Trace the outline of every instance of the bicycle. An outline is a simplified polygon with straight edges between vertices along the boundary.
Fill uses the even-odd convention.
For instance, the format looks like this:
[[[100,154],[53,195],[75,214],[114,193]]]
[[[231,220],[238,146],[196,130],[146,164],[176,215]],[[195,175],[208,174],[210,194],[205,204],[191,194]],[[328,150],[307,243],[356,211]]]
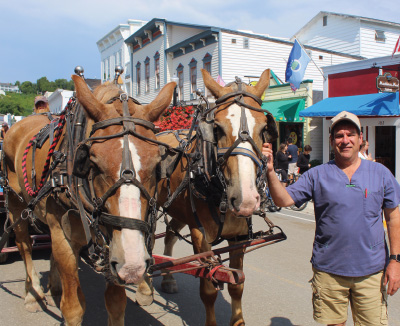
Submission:
[[[272,198],[268,187],[265,187],[265,193],[267,201],[267,205],[266,206],[270,212],[277,212],[281,210],[282,208],[275,205]]]
[[[292,174],[292,178],[288,180],[287,184],[288,186],[295,183],[301,176],[301,174]],[[298,207],[295,205],[290,206],[291,209],[295,211],[301,211],[305,209],[307,207],[308,201],[304,203],[299,207]]]

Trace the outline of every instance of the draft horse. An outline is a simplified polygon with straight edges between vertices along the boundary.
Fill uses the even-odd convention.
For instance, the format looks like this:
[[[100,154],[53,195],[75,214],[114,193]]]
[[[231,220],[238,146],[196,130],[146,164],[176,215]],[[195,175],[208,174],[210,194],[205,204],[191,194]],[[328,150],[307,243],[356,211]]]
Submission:
[[[260,205],[260,185],[266,158],[261,154],[262,143],[277,138],[276,124],[271,114],[261,109],[261,97],[270,82],[270,69],[264,71],[255,88],[238,80],[223,87],[216,83],[207,71],[202,70],[203,79],[206,86],[216,98],[216,106],[202,112],[198,125],[196,136],[187,135],[192,139],[179,138],[177,133],[162,133],[157,136],[160,141],[168,143],[172,147],[183,146],[187,151],[176,164],[173,174],[159,182],[159,205],[169,206],[167,212],[173,219],[167,228],[164,254],[172,256],[173,246],[177,239],[177,233],[187,224],[189,228],[195,253],[209,251],[212,245],[224,239],[231,245],[247,239],[251,226],[250,220],[253,213]],[[218,294],[213,282],[202,278],[200,282],[200,295],[206,310],[206,326],[216,325],[214,304]],[[230,325],[244,325],[241,301],[244,284],[236,285],[229,284],[228,288],[231,299],[232,312]],[[243,250],[230,252],[230,267],[243,270]],[[162,282],[162,289],[169,293],[177,292],[176,282],[171,275],[166,275]]]
[[[49,283],[51,295],[61,295],[60,306],[66,325],[81,325],[86,305],[78,276],[78,264],[80,251],[83,246],[88,247],[89,259],[97,269],[105,274],[107,283],[105,297],[109,325],[124,325],[124,314],[127,300],[124,285],[129,284],[138,284],[144,279],[151,255],[151,239],[155,221],[149,221],[148,212],[155,208],[156,167],[161,160],[159,146],[155,137],[153,124],[171,102],[175,83],[168,83],[150,104],[142,105],[122,92],[118,86],[111,84],[98,86],[92,94],[82,77],[74,75],[77,102],[66,115],[67,123],[59,131],[60,137],[56,147],[51,135],[32,156],[33,147],[27,148],[27,144],[42,133],[49,121],[47,115],[32,115],[15,124],[7,134],[4,143],[4,165],[7,177],[9,216],[11,223],[15,223],[16,242],[25,264],[26,271],[25,290],[25,306],[27,310],[33,312],[43,309],[47,299],[40,285],[40,281],[32,262],[32,245],[28,232],[28,223],[37,224],[38,220],[48,225],[51,236],[53,263]],[[41,189],[48,188],[48,194],[39,200],[42,179],[39,173],[34,178],[37,189],[32,188],[32,175],[26,171],[43,171],[50,149],[55,149],[52,157],[53,163],[58,159],[56,166],[52,165],[44,180],[48,180]]]

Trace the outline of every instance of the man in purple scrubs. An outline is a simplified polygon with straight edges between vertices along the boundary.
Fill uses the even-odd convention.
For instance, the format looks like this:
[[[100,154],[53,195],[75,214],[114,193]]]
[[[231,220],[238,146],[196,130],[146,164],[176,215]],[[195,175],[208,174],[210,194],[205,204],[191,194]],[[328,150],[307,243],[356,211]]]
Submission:
[[[309,170],[294,184],[287,188],[282,187],[273,169],[271,144],[264,144],[263,154],[270,158],[268,165],[267,177],[270,191],[275,204],[282,207],[294,205],[298,206],[313,198],[316,223],[315,236],[311,261],[314,273],[312,281],[314,317],[316,321],[324,324],[342,326],[346,324],[348,307],[350,302],[355,325],[370,326],[387,325],[387,294],[394,295],[400,287],[400,214],[398,206],[400,202],[400,187],[390,171],[381,164],[358,158],[358,152],[362,140],[361,125],[357,116],[344,110],[332,119],[330,141],[335,154],[334,160]],[[390,246],[390,253],[386,245],[382,216],[382,209],[385,215]]]

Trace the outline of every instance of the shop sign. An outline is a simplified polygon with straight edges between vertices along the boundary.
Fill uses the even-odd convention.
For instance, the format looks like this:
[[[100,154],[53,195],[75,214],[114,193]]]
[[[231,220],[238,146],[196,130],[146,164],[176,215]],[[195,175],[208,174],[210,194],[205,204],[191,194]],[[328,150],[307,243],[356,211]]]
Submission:
[[[399,79],[395,77],[393,77],[390,73],[386,73],[383,75],[384,76],[380,75],[376,78],[377,89],[382,92],[395,92],[399,91]]]

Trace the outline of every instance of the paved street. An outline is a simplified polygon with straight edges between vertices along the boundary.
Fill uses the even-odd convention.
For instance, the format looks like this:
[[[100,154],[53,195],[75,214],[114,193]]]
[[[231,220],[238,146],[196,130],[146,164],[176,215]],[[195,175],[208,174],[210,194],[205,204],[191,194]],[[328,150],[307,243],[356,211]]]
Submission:
[[[259,249],[247,255],[245,261],[245,273],[246,277],[243,307],[246,325],[285,326],[312,326],[319,325],[312,320],[311,297],[311,290],[308,282],[312,275],[310,261],[314,227],[311,203],[304,212],[297,212],[287,209],[269,215],[275,224],[280,225],[288,236],[286,241]],[[156,294],[154,303],[148,307],[139,307],[134,303],[135,287],[129,287],[127,291],[129,296],[126,317],[126,325],[143,325],[147,326],[204,325],[204,310],[198,294],[198,280],[190,276],[177,275],[181,293],[170,295],[160,292],[160,279],[155,279]],[[23,305],[24,286],[23,282],[24,274],[21,260],[18,254],[13,254],[7,264],[0,266],[0,310],[3,314],[0,318],[0,325],[33,325],[48,326],[59,325],[62,319],[59,309],[51,307],[46,311],[34,314],[25,311]],[[107,315],[104,306],[103,294],[105,285],[102,276],[96,274],[85,265],[81,264],[80,275],[87,303],[87,310],[85,315],[84,324],[89,326],[106,325]],[[230,317],[230,301],[228,292],[225,288],[217,298],[216,309],[218,325],[228,325]],[[400,293],[389,299],[390,326],[400,326]],[[48,261],[49,251],[37,252],[35,254],[35,264],[43,278],[43,286],[47,281]],[[191,254],[191,248],[186,243],[178,242],[175,256],[179,257]],[[265,229],[264,223],[255,217],[255,230]],[[158,254],[162,252],[162,241],[158,240],[155,250]],[[158,231],[162,232],[163,224],[159,224]],[[354,325],[351,321],[347,325]]]

